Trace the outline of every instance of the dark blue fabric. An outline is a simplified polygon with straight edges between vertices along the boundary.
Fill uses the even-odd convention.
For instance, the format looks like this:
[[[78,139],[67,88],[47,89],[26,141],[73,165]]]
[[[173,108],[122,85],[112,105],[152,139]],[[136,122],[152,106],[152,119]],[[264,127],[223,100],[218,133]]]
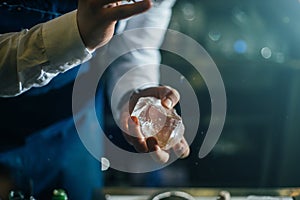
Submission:
[[[34,88],[15,98],[0,98],[1,119],[5,117],[5,124],[3,124],[2,129],[6,135],[5,139],[1,140],[0,145],[6,144],[8,146],[15,146],[15,144],[22,144],[25,137],[54,123],[72,116],[72,110],[71,106],[72,98],[72,92],[73,82],[77,74],[78,69],[80,65],[54,78],[46,87]],[[76,8],[77,1],[73,0],[59,1],[61,0],[45,1],[30,1],[10,0],[0,4],[0,15],[3,20],[0,20],[0,32],[14,31],[18,31],[24,28],[29,28],[38,23],[44,22],[56,17],[55,15],[42,13],[44,12],[57,13],[62,14]]]
[[[54,188],[62,188],[66,189],[69,195],[69,199],[76,200],[90,200],[92,189],[101,187],[101,172],[98,160],[91,156],[84,147],[77,134],[72,116],[72,91],[73,85],[79,66],[54,78],[47,86],[39,88],[34,88],[17,97],[11,98],[0,98],[0,116],[1,124],[0,131],[1,135],[0,144],[0,163],[10,166],[21,190],[28,190],[30,180],[33,184],[33,193],[40,199],[47,199]],[[44,22],[76,8],[76,0],[27,1],[13,0],[7,0],[5,4],[0,4],[0,33],[4,33],[14,31],[19,31],[24,28],[30,28],[38,23]],[[100,122],[102,117],[102,93],[100,90],[97,96],[96,95],[98,115]],[[86,126],[88,132],[93,123],[98,123],[89,120],[87,115],[84,126]],[[87,99],[84,103],[82,107],[83,112],[89,112],[88,104],[91,99]],[[102,142],[99,138],[99,146]]]
[[[55,188],[64,188],[68,193],[69,199],[76,200],[91,200],[92,189],[99,189],[102,184],[101,171],[99,163],[86,149],[82,144],[77,134],[73,124],[73,119],[68,119],[51,126],[44,130],[35,133],[27,138],[25,144],[19,147],[9,151],[0,153],[0,163],[4,163],[12,169],[14,179],[16,182],[17,188],[28,194],[31,189],[36,199],[50,199],[52,192]],[[99,141],[99,145],[101,145],[101,141]]]
[[[20,0],[8,0],[6,1],[0,1],[0,14],[1,18],[0,25],[0,33],[12,32],[19,31],[22,29],[27,28],[27,29],[39,23],[47,21],[65,13],[75,9],[77,6],[77,0],[62,0],[64,1],[56,0],[32,0],[28,1]]]
[[[43,87],[33,88],[19,96],[12,98],[0,98],[0,107],[1,113],[0,115],[3,123],[1,126],[1,134],[6,137],[0,140],[0,150],[8,147],[12,147],[24,143],[25,138],[35,132],[43,129],[62,120],[72,117],[72,92],[74,80],[77,74],[78,68],[82,66],[77,67],[57,76],[47,85]],[[87,99],[86,105],[89,100]]]

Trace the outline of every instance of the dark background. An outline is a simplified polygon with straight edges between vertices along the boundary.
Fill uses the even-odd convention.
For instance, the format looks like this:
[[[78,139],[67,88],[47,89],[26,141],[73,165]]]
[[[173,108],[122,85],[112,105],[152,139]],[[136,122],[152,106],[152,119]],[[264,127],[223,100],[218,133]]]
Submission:
[[[187,61],[169,52],[162,51],[164,64],[172,67],[185,76],[193,87],[198,97],[201,114],[198,134],[191,146],[191,154],[187,159],[179,160],[165,168],[152,173],[138,174],[130,174],[116,171],[112,169],[105,171],[106,186],[131,186],[202,187],[283,187],[300,186],[300,173],[299,169],[300,155],[299,143],[300,117],[300,78],[299,74],[300,64],[299,46],[300,38],[300,3],[296,0],[254,0],[250,1],[238,0],[179,0],[175,5],[170,28],[181,32],[198,41],[212,57],[220,72],[226,89],[227,101],[227,115],[223,131],[218,142],[210,154],[202,159],[198,158],[198,152],[209,123],[210,114],[210,98],[205,83]],[[116,131],[113,126],[109,128],[112,132]],[[188,50],[189,46],[181,46]]]

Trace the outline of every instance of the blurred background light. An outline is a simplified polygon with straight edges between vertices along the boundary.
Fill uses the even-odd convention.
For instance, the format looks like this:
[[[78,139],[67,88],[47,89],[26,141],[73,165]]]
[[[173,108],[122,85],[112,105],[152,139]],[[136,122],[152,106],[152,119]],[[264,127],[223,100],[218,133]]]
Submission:
[[[232,11],[233,16],[236,22],[243,23],[245,23],[246,22],[248,17],[247,16],[247,15],[243,10],[238,7],[235,7]]]
[[[234,51],[237,53],[242,54],[246,52],[247,50],[247,44],[244,40],[240,39],[238,41],[237,39],[234,43]]]
[[[286,16],[282,18],[283,23],[289,23],[290,22],[290,18],[287,16]]]
[[[285,57],[284,53],[280,52],[278,52],[274,55],[277,63],[284,63],[285,59]]]
[[[221,33],[219,31],[215,31],[213,30],[209,32],[208,35],[211,40],[215,42],[219,40],[220,40],[221,36]]]
[[[189,3],[185,3],[182,7],[183,16],[185,20],[191,21],[195,19],[195,9],[193,5],[194,4]]]
[[[268,47],[263,47],[261,50],[261,54],[263,58],[267,59],[271,58],[272,54],[272,52],[270,48]]]

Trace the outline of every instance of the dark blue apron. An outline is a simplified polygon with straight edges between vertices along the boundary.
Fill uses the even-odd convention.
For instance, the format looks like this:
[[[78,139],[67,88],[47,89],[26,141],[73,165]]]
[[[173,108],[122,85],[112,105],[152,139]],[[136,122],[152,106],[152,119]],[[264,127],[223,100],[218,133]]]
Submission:
[[[78,66],[52,79],[49,84],[43,87],[33,88],[26,92],[16,97],[10,98],[0,98],[0,162],[8,165],[15,169],[13,173],[22,190],[28,190],[29,180],[33,183],[33,194],[40,199],[48,199],[50,193],[54,188],[61,187],[66,188],[69,193],[69,198],[74,200],[78,199],[83,200],[90,199],[91,190],[101,186],[101,172],[99,162],[93,157],[89,153],[82,144],[76,132],[72,116],[72,90],[75,77],[77,76]],[[14,32],[26,28],[28,29],[37,24],[47,21],[76,8],[77,0],[46,0],[40,1],[34,0],[28,1],[12,0],[8,0],[0,3],[0,33]],[[98,104],[97,110],[102,110],[102,104],[101,91],[96,97]],[[96,122],[92,122],[87,119],[85,123],[88,125]],[[90,99],[87,99],[87,104]]]
[[[0,110],[1,130],[0,151],[22,144],[27,136],[52,124],[72,116],[71,103],[72,90],[73,82],[77,74],[78,66],[77,68],[72,69],[60,76],[55,77],[47,86],[39,88],[34,88],[17,97],[11,98],[0,98]],[[77,1],[73,0],[66,0],[62,1],[58,0],[48,1],[31,1],[10,0],[0,4],[0,14],[1,18],[0,23],[0,33],[14,32],[26,28],[28,29],[37,24],[47,21],[67,12],[75,9]]]

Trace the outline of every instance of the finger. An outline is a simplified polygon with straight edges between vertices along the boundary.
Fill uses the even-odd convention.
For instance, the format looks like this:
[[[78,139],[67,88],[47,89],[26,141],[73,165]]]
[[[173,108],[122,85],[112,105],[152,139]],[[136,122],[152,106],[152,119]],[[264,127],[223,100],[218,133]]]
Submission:
[[[159,95],[161,99],[162,103],[162,105],[168,108],[173,108],[178,102],[180,98],[178,91],[170,87],[164,87],[158,92],[160,93]]]
[[[121,1],[119,0],[93,0],[89,1],[83,0],[79,0],[78,3],[78,5],[84,5],[91,6],[93,8],[99,8],[99,6],[106,7],[111,7],[108,5],[116,4]]]
[[[188,144],[185,138],[182,138],[178,143],[173,146],[173,150],[177,157],[182,158],[186,158],[190,153],[190,149]]]
[[[119,4],[120,2],[120,0],[101,0],[103,1],[99,2],[100,3],[103,5],[114,4],[114,3]]]
[[[103,8],[111,8],[119,5],[117,4],[119,3],[109,3],[111,4],[104,5]]]
[[[126,136],[130,143],[133,145],[137,152],[141,152],[143,153],[148,152],[148,148],[147,146],[145,137],[142,135],[139,124],[138,120],[136,117],[132,117],[132,121],[130,118],[128,121],[128,131],[129,131],[126,135],[128,136]]]
[[[143,91],[133,93],[130,98],[129,109],[130,113],[132,112],[133,108],[137,102],[140,97],[145,97],[152,96],[162,100],[162,105],[166,107],[167,108],[173,108],[178,102],[180,98],[178,91],[171,87],[167,86],[160,86],[158,87],[152,87],[141,90]]]
[[[107,18],[113,21],[127,18],[136,14],[142,13],[151,8],[152,2],[151,4],[151,0],[144,0],[131,4],[129,4],[121,5],[109,8],[106,10],[106,14]]]
[[[161,149],[158,144],[156,139],[154,137],[150,137],[146,140],[149,151],[151,151],[150,156],[151,154],[152,159],[159,163],[166,163],[169,159],[170,156],[169,153]]]

